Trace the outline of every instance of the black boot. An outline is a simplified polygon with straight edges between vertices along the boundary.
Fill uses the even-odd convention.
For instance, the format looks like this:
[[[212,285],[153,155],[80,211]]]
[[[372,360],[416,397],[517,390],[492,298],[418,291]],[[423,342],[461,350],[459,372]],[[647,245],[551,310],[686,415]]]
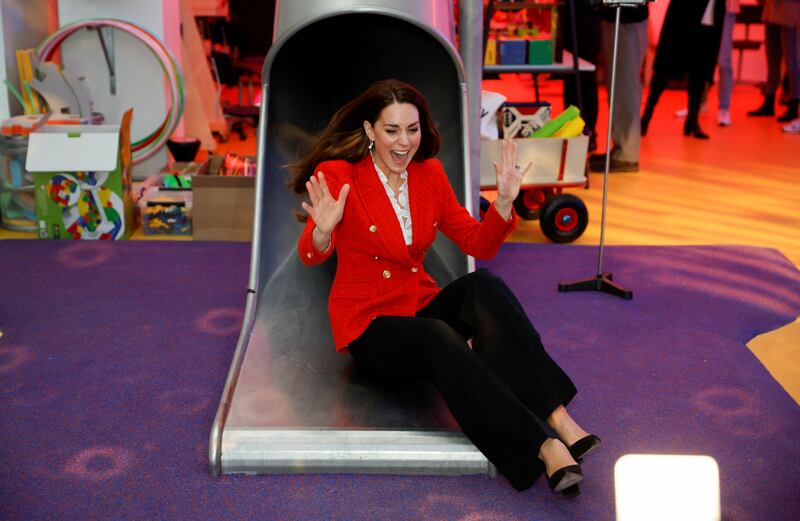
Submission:
[[[696,115],[694,118],[688,116],[684,126],[684,135],[706,140],[710,139],[709,135],[703,132],[699,125],[698,117],[697,119]]]
[[[787,111],[777,119],[780,122],[788,122],[798,118],[798,106],[800,99],[797,98],[789,99]]]
[[[641,124],[640,122],[641,129],[641,133],[640,133],[642,137],[646,136],[648,130],[649,124],[652,118],[654,110],[654,105],[648,104],[645,109],[644,113],[641,117]]]
[[[768,94],[764,96],[764,100],[761,106],[757,110],[747,112],[748,116],[775,116],[775,111],[774,107],[775,103],[775,94]]]

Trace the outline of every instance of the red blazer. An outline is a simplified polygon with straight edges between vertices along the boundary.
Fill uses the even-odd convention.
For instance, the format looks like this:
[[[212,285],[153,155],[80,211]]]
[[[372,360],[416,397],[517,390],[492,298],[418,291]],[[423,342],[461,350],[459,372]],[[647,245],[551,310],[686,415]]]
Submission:
[[[337,269],[329,298],[329,314],[336,351],[346,353],[348,344],[360,336],[371,320],[379,316],[413,316],[430,302],[439,290],[434,279],[422,268],[425,255],[439,229],[467,254],[482,259],[494,257],[507,235],[515,228],[516,216],[507,221],[491,206],[481,223],[477,221],[458,202],[440,162],[435,159],[409,163],[407,180],[412,227],[412,244],[407,246],[394,210],[369,156],[356,163],[337,160],[322,162],[315,171],[324,173],[332,195],[337,198],[342,185],[349,184],[350,190],[342,219],[333,232],[331,245],[326,252],[317,251],[312,244],[313,221],[310,217],[299,239],[298,250],[301,261],[308,266],[324,262],[335,249],[337,253]]]

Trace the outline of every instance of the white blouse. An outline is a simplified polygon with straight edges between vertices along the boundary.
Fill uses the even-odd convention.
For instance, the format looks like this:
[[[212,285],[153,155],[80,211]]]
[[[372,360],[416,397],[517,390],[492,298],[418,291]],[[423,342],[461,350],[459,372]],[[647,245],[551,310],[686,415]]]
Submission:
[[[400,175],[402,180],[401,184],[396,195],[389,184],[387,176],[382,171],[378,165],[373,161],[376,172],[377,172],[387,194],[400,224],[406,245],[412,245],[412,224],[409,204],[407,179],[408,175],[407,171],[403,171]]]

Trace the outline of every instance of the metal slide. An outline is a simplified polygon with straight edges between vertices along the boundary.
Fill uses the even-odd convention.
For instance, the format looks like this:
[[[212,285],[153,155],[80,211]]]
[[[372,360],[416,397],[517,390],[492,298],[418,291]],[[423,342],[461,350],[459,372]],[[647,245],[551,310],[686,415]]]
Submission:
[[[495,473],[492,465],[462,434],[435,389],[428,384],[379,382],[355,371],[351,358],[334,352],[327,314],[327,298],[335,269],[335,258],[313,269],[300,265],[295,246],[302,226],[294,217],[300,201],[287,187],[289,174],[284,165],[297,159],[335,110],[377,80],[391,77],[413,83],[427,97],[443,138],[443,149],[439,156],[459,197],[469,209],[472,198],[469,171],[466,89],[463,69],[454,48],[452,0],[284,1],[276,3],[275,42],[266,58],[263,73],[264,96],[258,135],[258,168],[254,236],[248,292],[244,322],[210,438],[209,473],[355,472],[433,474]],[[426,266],[442,285],[472,269],[472,261],[442,237],[430,250]]]

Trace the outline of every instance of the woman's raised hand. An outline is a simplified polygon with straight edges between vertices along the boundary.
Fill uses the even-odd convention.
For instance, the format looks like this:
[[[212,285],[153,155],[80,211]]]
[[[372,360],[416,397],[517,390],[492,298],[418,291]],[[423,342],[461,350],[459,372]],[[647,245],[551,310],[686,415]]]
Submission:
[[[334,228],[342,219],[345,204],[350,187],[348,184],[343,185],[340,191],[338,200],[334,198],[330,192],[323,172],[319,171],[316,176],[312,176],[306,183],[306,187],[310,198],[311,204],[302,201],[301,206],[315,222],[317,230],[328,239]]]
[[[518,150],[517,143],[509,139],[504,139],[502,143],[501,160],[500,166],[495,162],[493,163],[495,170],[498,196],[495,202],[496,209],[504,216],[508,218],[511,216],[510,210],[511,206],[519,193],[521,182],[523,178],[532,166],[532,162],[529,162],[522,170],[517,162],[517,156]]]

